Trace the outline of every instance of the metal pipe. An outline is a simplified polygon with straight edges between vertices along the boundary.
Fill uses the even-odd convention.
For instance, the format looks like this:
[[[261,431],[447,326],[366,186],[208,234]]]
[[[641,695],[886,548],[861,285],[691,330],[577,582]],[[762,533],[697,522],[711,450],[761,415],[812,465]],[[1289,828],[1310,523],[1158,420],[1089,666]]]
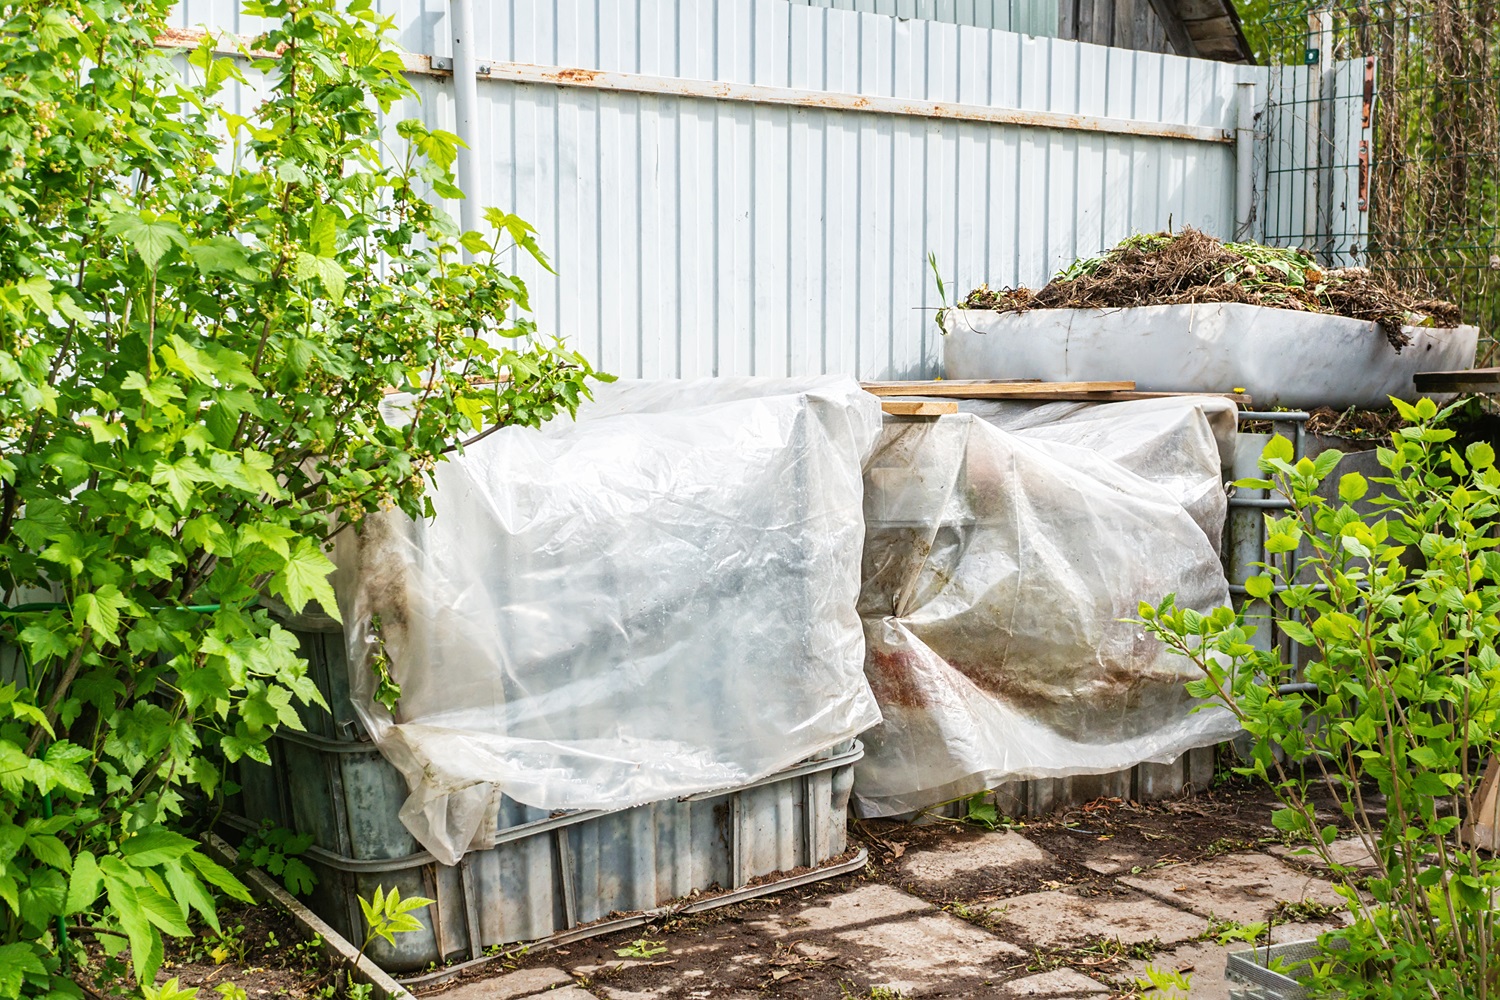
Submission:
[[[1254,170],[1255,148],[1254,125],[1257,101],[1257,85],[1253,82],[1238,82],[1236,90],[1237,118],[1236,139],[1236,221],[1235,235],[1237,240],[1252,240],[1256,215],[1256,208],[1254,196]]]
[[[455,133],[463,143],[457,153],[457,181],[464,194],[460,207],[460,226],[463,231],[479,231],[482,223],[483,195],[480,179],[481,173],[476,162],[478,143],[477,129],[479,117],[477,89],[478,60],[475,54],[472,12],[468,0],[449,0],[450,28],[452,40],[455,119]],[[466,259],[471,255],[465,250]]]

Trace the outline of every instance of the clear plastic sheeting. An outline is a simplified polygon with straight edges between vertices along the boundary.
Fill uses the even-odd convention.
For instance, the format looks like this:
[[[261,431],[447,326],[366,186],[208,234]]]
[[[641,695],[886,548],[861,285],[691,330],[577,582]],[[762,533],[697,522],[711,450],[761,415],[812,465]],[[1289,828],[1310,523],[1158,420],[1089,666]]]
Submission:
[[[866,540],[860,609],[867,641],[867,671],[885,720],[863,737],[868,752],[856,770],[856,803],[863,816],[901,815],[1012,780],[1113,772],[1147,761],[1168,762],[1188,750],[1230,737],[1239,729],[1227,710],[1199,707],[1183,688],[1196,669],[1123,619],[1136,617],[1139,602],[1177,593],[1179,605],[1205,611],[1229,603],[1228,585],[1216,550],[1226,512],[1220,462],[1233,443],[1234,408],[1227,400],[1196,397],[1099,405],[966,403],[966,412],[927,421],[890,420],[866,469]]]
[[[603,385],[574,421],[499,431],[438,468],[432,499],[436,517],[418,523],[396,513],[371,517],[358,537],[340,541],[335,584],[346,628],[354,704],[381,750],[404,774],[411,790],[400,816],[421,844],[445,864],[497,841],[503,796],[543,810],[616,809],[755,781],[866,730],[881,719],[863,671],[862,631],[856,609],[863,537],[861,467],[880,431],[880,404],[848,378],[714,379]],[[375,700],[377,671],[384,662],[402,691],[394,715]]]

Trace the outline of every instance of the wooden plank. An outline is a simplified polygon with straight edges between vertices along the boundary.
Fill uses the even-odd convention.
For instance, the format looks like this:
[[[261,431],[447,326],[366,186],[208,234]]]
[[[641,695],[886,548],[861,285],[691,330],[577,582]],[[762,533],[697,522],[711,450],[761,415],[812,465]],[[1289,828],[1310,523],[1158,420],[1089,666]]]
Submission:
[[[1121,391],[1084,391],[1050,390],[1043,388],[1027,392],[1019,392],[1001,397],[985,397],[1025,401],[1119,402],[1167,398],[1204,397],[1224,398],[1239,404],[1248,405],[1253,401],[1248,394],[1240,393]]]
[[[1196,56],[1196,51],[1172,0],[1148,0],[1155,12],[1173,53],[1182,56]]]
[[[1477,792],[1474,796],[1474,813],[1469,817],[1461,833],[1461,840],[1474,846],[1495,853],[1500,852],[1500,793],[1500,759],[1492,755],[1489,759]]]
[[[929,396],[959,398],[995,398],[1012,397],[1040,391],[1049,392],[1090,392],[1133,391],[1137,384],[1133,381],[1100,381],[1066,382],[960,380],[865,382],[862,387],[878,396]]]
[[[1500,393],[1500,368],[1480,368],[1471,370],[1426,372],[1414,374],[1414,385],[1418,392],[1461,392]]]
[[[881,406],[884,413],[896,416],[938,416],[958,413],[958,403],[954,401],[926,400],[916,401],[882,400]]]

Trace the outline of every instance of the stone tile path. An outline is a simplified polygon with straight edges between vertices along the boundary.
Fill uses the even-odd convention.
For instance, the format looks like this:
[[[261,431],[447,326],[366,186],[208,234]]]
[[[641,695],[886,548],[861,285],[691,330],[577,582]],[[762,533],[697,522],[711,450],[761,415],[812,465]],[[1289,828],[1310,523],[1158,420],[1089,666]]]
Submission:
[[[1245,948],[1246,924],[1271,924],[1270,937],[1277,942],[1311,937],[1338,926],[1342,907],[1327,874],[1307,859],[1264,842],[1182,863],[1150,857],[1150,840],[1128,846],[1101,835],[1062,858],[1028,833],[964,831],[913,837],[924,842],[893,850],[886,867],[861,878],[763,901],[741,911],[530,955],[527,967],[445,989],[444,1000],[589,1000],[746,1000],[758,997],[898,998],[959,997],[980,998],[1150,996],[1134,984],[1148,965],[1191,975],[1193,1000],[1223,1000],[1229,996],[1223,973],[1227,951]],[[646,958],[619,958],[616,951],[643,935],[665,952]],[[1048,876],[1072,871],[1077,879],[1042,878],[1033,891],[1013,891],[1038,873]],[[1353,842],[1337,845],[1338,856],[1358,864],[1363,852]]]

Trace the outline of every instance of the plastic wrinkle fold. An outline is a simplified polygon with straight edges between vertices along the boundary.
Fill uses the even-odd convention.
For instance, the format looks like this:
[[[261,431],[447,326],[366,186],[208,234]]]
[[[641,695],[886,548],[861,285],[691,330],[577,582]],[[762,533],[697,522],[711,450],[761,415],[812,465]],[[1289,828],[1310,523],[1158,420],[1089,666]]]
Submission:
[[[1131,623],[1139,604],[1176,593],[1179,605],[1206,612],[1229,603],[1228,584],[1217,553],[1227,507],[1221,469],[1234,447],[1235,407],[1224,399],[1193,397],[1105,404],[965,402],[959,414],[921,421],[889,420],[866,468],[866,538],[860,611],[866,634],[868,675],[885,720],[863,737],[867,753],[856,768],[855,803],[862,816],[900,816],[1010,781],[1118,771],[1146,761],[1170,762],[1187,750],[1230,738],[1239,728],[1224,708],[1199,706],[1183,687],[1198,671]]]
[[[846,377],[617,383],[600,387],[574,420],[498,431],[438,468],[431,498],[436,517],[418,523],[396,512],[371,516],[356,537],[339,538],[335,587],[346,628],[352,693],[358,714],[384,754],[402,771],[411,790],[400,816],[422,845],[444,864],[495,842],[502,796],[547,810],[618,809],[755,781],[867,730],[881,719],[865,676],[863,634],[856,608],[863,537],[861,467],[882,428],[879,402]],[[375,701],[375,670],[382,655],[402,692],[394,716]]]

